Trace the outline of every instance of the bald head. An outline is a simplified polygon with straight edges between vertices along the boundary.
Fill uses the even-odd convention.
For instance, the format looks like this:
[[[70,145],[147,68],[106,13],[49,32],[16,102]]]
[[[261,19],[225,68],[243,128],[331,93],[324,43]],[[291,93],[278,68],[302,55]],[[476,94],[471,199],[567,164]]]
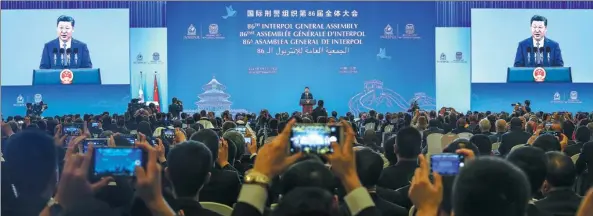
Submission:
[[[500,119],[498,120],[497,120],[495,124],[496,128],[496,132],[506,132],[507,130],[507,123],[504,119]]]

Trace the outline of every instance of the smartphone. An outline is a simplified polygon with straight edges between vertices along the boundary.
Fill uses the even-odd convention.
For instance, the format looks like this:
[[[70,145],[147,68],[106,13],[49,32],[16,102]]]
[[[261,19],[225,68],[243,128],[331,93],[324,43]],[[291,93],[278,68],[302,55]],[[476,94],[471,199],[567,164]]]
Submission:
[[[92,124],[91,122],[91,127],[96,128],[98,128],[98,123],[97,122],[93,122]]]
[[[131,177],[135,176],[135,166],[141,166],[145,167],[147,159],[147,155],[140,148],[126,147],[97,147],[99,148],[94,148],[92,162],[92,174],[94,177],[117,176],[126,176]]]
[[[80,136],[83,128],[82,125],[83,124],[79,124],[75,123],[76,124],[69,124],[63,125],[62,131],[63,135],[72,136]]]
[[[83,153],[87,152],[88,146],[90,144],[92,144],[95,148],[100,147],[107,147],[109,143],[109,138],[87,138],[89,139],[85,139],[82,143],[83,149]]]
[[[337,125],[315,124],[295,124],[292,128],[291,132],[290,143],[290,153],[295,153],[300,152],[316,154],[329,154],[333,152],[333,148],[331,146],[331,142],[337,142],[339,143],[342,138],[343,134],[343,130],[341,126]]]
[[[460,168],[464,166],[464,156],[459,154],[449,153],[443,153],[441,154],[434,154],[430,156],[430,162],[431,170],[440,174],[441,175],[445,176],[458,175]]]
[[[75,136],[66,136],[65,140],[64,138],[63,148],[67,148],[69,147],[69,143],[75,138],[77,137]]]
[[[158,146],[158,142],[155,138],[151,137],[146,137],[148,143],[153,146]]]
[[[137,136],[135,135],[128,135],[120,134],[120,136],[125,138],[131,145],[135,145],[136,139]]]
[[[550,122],[549,122],[545,124],[545,130],[547,131],[551,130],[551,128],[553,124]]]
[[[167,139],[172,140],[175,138],[175,129],[164,129],[162,133],[163,133],[163,137]]]
[[[238,126],[234,129],[239,132],[244,136],[246,135],[246,127],[244,126]]]
[[[251,137],[245,137],[244,139],[245,143],[244,148],[244,155],[250,155],[249,148],[249,147],[251,144]]]

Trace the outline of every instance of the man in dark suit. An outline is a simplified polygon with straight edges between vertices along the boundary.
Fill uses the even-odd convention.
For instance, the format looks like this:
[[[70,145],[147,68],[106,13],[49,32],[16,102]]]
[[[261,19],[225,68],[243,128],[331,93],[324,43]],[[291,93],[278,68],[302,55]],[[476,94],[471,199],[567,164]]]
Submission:
[[[404,208],[388,201],[384,198],[380,194],[390,193],[386,191],[393,193],[396,191],[384,189],[381,193],[378,192],[376,184],[378,183],[383,167],[383,160],[379,154],[369,148],[363,148],[355,152],[356,159],[356,165],[359,179],[362,185],[367,188],[371,197],[377,208],[382,215],[403,216],[408,215],[408,211]]]
[[[467,129],[466,130],[465,124],[466,126],[466,122],[465,118],[461,118],[457,120],[456,124],[456,128],[451,131],[451,133],[455,134],[466,133],[471,133],[473,132]]]
[[[409,185],[415,171],[418,166],[417,157],[420,152],[420,147],[422,139],[419,131],[411,126],[398,131],[396,138],[396,143],[394,147],[394,151],[397,157],[397,163],[384,169],[378,182],[378,186],[394,190]]]
[[[547,27],[547,20],[545,17],[538,15],[534,15],[531,19],[531,29],[532,37],[531,37],[519,42],[514,63],[514,67],[534,67],[538,66],[551,67],[563,67],[564,65],[560,47],[558,43],[546,37]]]
[[[575,137],[576,139],[576,143],[569,145],[565,147],[564,152],[567,156],[571,157],[574,155],[581,153],[581,149],[582,149],[584,144],[590,141],[591,135],[591,131],[585,126],[580,126],[576,131]]]
[[[313,100],[313,96],[309,91],[309,87],[305,87],[304,91],[301,96],[301,100],[307,100],[307,103],[309,100]],[[312,111],[312,106],[303,106],[303,112],[306,113],[311,113]],[[316,119],[313,120],[316,121]]]
[[[516,145],[522,144],[526,144],[531,136],[530,134],[524,131],[522,126],[523,124],[521,119],[515,117],[510,120],[510,131],[501,136],[501,143],[498,150],[501,155],[505,155],[509,153],[512,147]]]
[[[72,17],[64,15],[57,18],[57,32],[58,38],[51,40],[44,45],[40,64],[39,68],[42,69],[62,68],[66,67],[73,68],[92,68],[92,64],[88,48],[86,44],[78,40],[71,38],[74,31],[75,21]]]
[[[190,139],[204,143],[212,153],[213,163],[216,163],[215,167],[210,170],[210,181],[206,183],[200,193],[200,201],[215,202],[231,206],[236,202],[241,186],[239,175],[233,167],[228,162],[228,158],[219,158],[218,151],[221,141],[215,131],[208,129],[203,129],[193,134]]]
[[[548,162],[547,165],[547,175],[542,188],[542,192],[545,196],[545,198],[535,202],[535,204],[538,208],[555,216],[569,216],[576,215],[577,212],[582,199],[582,197],[578,196],[572,189],[573,184],[575,183],[576,175],[576,169],[571,159],[571,158],[560,152],[548,152],[546,154]]]

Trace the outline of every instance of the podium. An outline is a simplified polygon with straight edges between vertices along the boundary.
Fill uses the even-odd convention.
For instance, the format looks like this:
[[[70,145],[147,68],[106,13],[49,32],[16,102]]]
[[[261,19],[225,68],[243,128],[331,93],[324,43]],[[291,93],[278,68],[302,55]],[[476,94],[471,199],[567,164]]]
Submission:
[[[312,113],[314,103],[315,104],[316,104],[316,100],[312,99],[302,99],[300,100],[300,104],[302,107],[302,112],[303,114],[307,113],[308,114]]]
[[[32,85],[69,85],[92,84],[101,84],[100,69],[96,68],[80,68],[78,69],[37,69],[33,70],[33,76]]]
[[[509,67],[507,70],[507,83],[521,83],[532,82],[541,83],[539,82],[548,83],[572,83],[572,76],[570,67]]]

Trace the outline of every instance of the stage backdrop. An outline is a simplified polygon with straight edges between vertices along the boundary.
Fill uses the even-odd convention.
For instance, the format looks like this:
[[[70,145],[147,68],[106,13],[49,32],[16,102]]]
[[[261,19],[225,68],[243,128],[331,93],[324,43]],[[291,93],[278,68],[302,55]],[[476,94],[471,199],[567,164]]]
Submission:
[[[436,28],[435,54],[436,62],[436,101],[437,109],[444,107],[452,107],[461,113],[470,110],[470,97],[471,89],[470,76],[471,71],[470,64],[471,60],[470,47],[470,28],[443,27],[445,28]]]
[[[161,111],[166,112],[168,108],[167,79],[167,32],[166,28],[132,28],[130,31],[130,41],[131,77],[131,92],[132,98],[139,98],[146,102],[153,102],[161,106]]]
[[[221,111],[227,109],[238,110],[245,109],[255,113],[264,107],[273,112],[300,110],[298,103],[304,88],[308,86],[316,99],[323,99],[329,111],[336,110],[342,115],[347,111],[359,112],[374,109],[381,112],[406,110],[412,101],[418,101],[423,109],[435,109],[435,81],[434,36],[436,19],[434,2],[377,2],[372,4],[359,2],[168,2],[167,10],[169,86],[169,94],[183,100],[186,111],[207,110]]]

